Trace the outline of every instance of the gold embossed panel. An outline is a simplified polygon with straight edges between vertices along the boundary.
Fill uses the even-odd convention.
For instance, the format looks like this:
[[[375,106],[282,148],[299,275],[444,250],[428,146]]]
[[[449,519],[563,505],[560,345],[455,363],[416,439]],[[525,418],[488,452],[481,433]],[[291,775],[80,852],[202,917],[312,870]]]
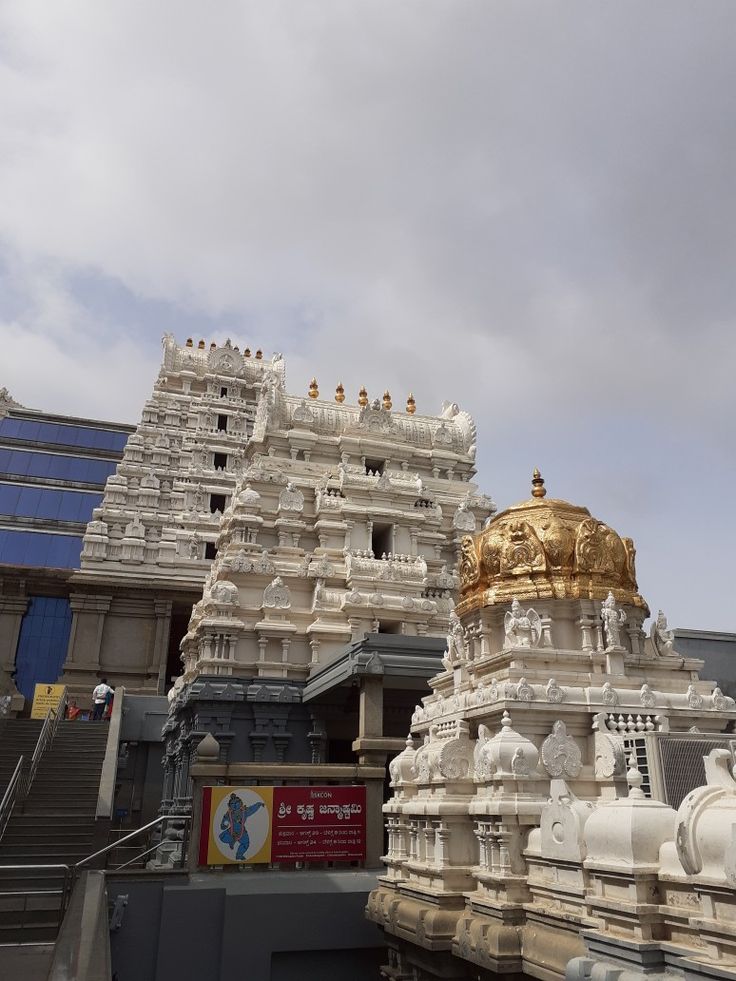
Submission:
[[[542,477],[535,470],[532,498],[497,515],[479,535],[462,539],[460,565],[461,599],[458,609],[460,615],[478,607],[508,602],[513,598],[583,598],[603,600],[611,590],[618,601],[646,609],[645,601],[638,593],[635,571],[635,549],[631,539],[621,537],[609,526],[593,517],[588,510],[561,500],[547,499]]]

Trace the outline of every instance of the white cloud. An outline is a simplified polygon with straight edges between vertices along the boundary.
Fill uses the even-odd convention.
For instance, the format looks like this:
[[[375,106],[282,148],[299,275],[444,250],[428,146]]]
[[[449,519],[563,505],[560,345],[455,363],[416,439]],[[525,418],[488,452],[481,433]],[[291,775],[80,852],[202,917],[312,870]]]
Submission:
[[[711,0],[706,10],[678,0],[614,5],[387,0],[190,3],[9,0],[0,14],[0,231],[13,294],[0,318],[4,349],[3,380],[22,401],[61,410],[135,419],[157,370],[157,343],[162,331],[234,338],[286,354],[291,387],[300,389],[317,373],[324,394],[340,379],[353,396],[362,382],[376,395],[389,387],[398,406],[412,388],[421,408],[434,409],[448,396],[470,407],[480,422],[483,483],[502,500],[523,494],[518,471],[546,459],[576,499],[583,493],[625,521],[656,511],[673,526],[698,494],[718,500],[716,453],[733,460],[734,265],[736,242],[734,61],[730,44],[736,12],[730,0]],[[680,586],[666,555],[652,572],[689,616],[713,617]],[[79,286],[80,275],[111,297],[102,314]],[[716,507],[699,534],[721,536]]]

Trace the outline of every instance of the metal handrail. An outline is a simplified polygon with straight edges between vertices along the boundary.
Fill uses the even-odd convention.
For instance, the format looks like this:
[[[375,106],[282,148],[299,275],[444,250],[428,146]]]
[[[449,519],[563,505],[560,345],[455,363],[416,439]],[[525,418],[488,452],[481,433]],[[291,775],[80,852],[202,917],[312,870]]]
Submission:
[[[60,721],[65,717],[67,704],[67,693],[65,689],[57,707],[48,710],[40,732],[27,771],[23,772],[25,757],[20,757],[2,799],[0,803],[0,841],[3,836],[16,803],[27,798],[44,752],[53,740]]]
[[[27,797],[42,757],[47,747],[53,740],[60,721],[66,715],[67,699],[66,688],[56,708],[50,708],[47,713],[32,756],[28,772],[23,781],[22,796]]]
[[[150,830],[156,826],[165,822],[174,820],[186,823],[191,822],[191,816],[187,815],[165,815],[158,818],[139,828],[81,860],[72,867],[75,872],[83,866],[95,859],[114,850],[126,842],[131,840],[146,831]]]
[[[21,755],[11,777],[0,804],[0,839],[1,839],[11,815],[15,805],[21,779],[21,775],[25,757]]]

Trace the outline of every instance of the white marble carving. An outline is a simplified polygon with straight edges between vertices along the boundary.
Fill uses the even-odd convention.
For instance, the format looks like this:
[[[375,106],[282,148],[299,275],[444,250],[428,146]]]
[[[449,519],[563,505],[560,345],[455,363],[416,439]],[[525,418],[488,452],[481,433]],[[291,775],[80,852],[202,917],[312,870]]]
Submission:
[[[510,610],[505,613],[504,624],[506,643],[511,646],[526,647],[534,647],[538,645],[542,631],[542,627],[540,618],[534,609],[530,608],[526,612],[522,611],[520,603],[517,599],[513,599]]]
[[[620,629],[627,618],[626,612],[617,608],[616,601],[613,593],[609,591],[607,598],[601,605],[601,615],[606,643],[607,648],[611,648],[620,647]]]

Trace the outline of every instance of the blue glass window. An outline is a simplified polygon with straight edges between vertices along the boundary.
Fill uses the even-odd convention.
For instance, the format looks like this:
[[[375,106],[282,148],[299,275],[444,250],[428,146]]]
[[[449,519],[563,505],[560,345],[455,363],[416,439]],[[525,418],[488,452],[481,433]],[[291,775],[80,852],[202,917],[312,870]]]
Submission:
[[[0,421],[0,437],[7,439],[15,439],[58,444],[66,446],[122,452],[127,442],[128,434],[123,432],[35,420],[6,417]]]
[[[101,504],[103,495],[99,494],[42,487],[27,487],[16,484],[0,484],[0,515],[66,520],[85,523],[91,520],[93,509]]]
[[[0,473],[11,473],[15,475],[66,480],[103,485],[110,474],[114,473],[117,465],[116,461],[110,461],[23,450],[10,450],[6,448],[0,448]]]
[[[81,537],[35,531],[0,529],[0,563],[7,564],[57,568],[78,568],[80,564],[80,556],[83,542]]]
[[[62,672],[69,640],[72,618],[72,613],[68,599],[64,598],[31,596],[28,608],[22,620],[16,658],[16,684],[20,692],[28,699],[33,699],[35,683],[55,683]]]

